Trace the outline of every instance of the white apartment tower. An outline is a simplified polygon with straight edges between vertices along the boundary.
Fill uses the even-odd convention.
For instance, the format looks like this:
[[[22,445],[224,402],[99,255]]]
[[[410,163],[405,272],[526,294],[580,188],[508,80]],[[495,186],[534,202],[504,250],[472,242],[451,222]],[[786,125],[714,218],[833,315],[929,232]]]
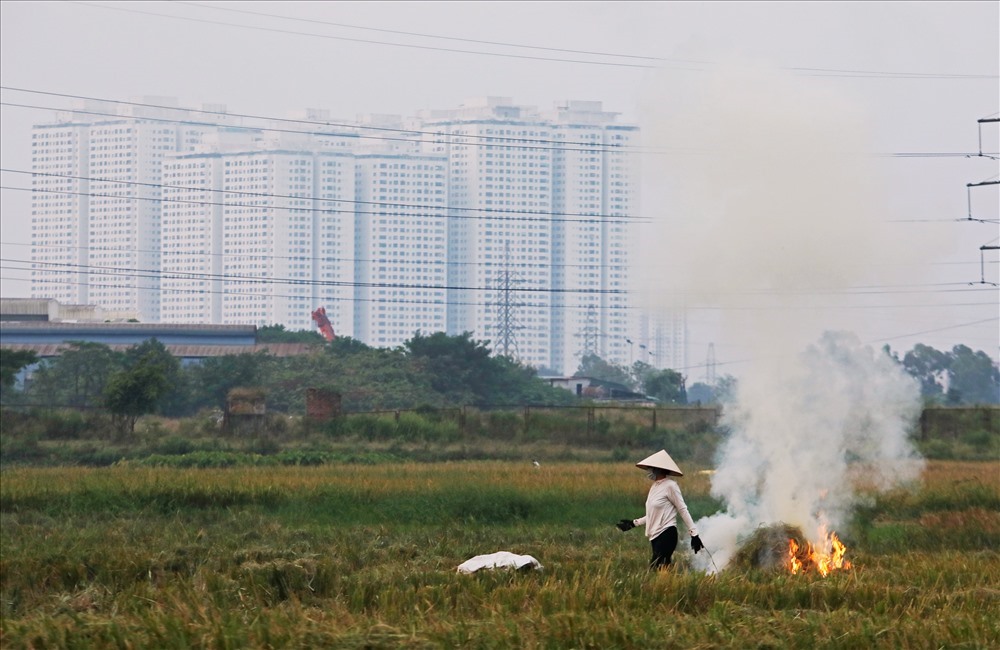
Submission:
[[[356,296],[355,327],[356,337],[376,347],[398,347],[418,331],[427,334],[446,330],[448,269],[447,163],[443,156],[387,153],[358,155],[356,173],[358,202],[356,211],[357,255],[355,263]]]
[[[223,265],[223,247],[222,230],[224,206],[221,193],[223,162],[222,155],[185,155],[166,159],[163,168],[163,193],[161,235],[161,320],[165,322],[197,324],[222,323]]]
[[[182,151],[216,126],[189,125],[185,119],[187,112],[176,108],[173,98],[143,98],[144,105],[111,105],[101,102],[85,102],[79,109],[59,115],[55,123],[33,127],[33,171],[51,175],[35,178],[33,200],[33,271],[32,296],[98,304],[108,311],[155,323],[160,318],[161,166],[166,154]],[[63,286],[53,291],[53,281],[61,278]],[[69,228],[73,234],[55,234]]]
[[[505,98],[489,97],[453,111],[430,113],[424,123],[440,136],[430,136],[429,146],[446,152],[449,168],[449,310],[448,333],[472,332],[475,338],[489,340],[493,351],[541,368],[551,366],[552,312],[551,272],[553,261],[553,161],[551,125]]]
[[[261,132],[245,131],[205,138],[197,153],[175,155],[164,162],[163,252],[163,320],[167,322],[283,325],[290,329],[312,329],[311,312],[319,305],[325,306],[336,332],[354,337],[355,171],[354,157],[312,141],[300,142],[296,149],[286,149],[287,140],[262,137]]]
[[[552,285],[555,290],[551,349],[552,367],[573,372],[585,354],[595,354],[614,363],[630,363],[628,341],[632,327],[628,288],[630,241],[629,222],[638,215],[638,157],[629,150],[637,144],[637,127],[615,125],[616,114],[603,111],[600,102],[569,101],[556,106],[551,115],[555,144],[553,148],[554,189],[553,224],[556,255],[552,269]]]
[[[489,341],[495,353],[505,353],[527,364],[566,373],[574,371],[583,355],[590,351],[614,363],[627,363],[626,339],[630,328],[628,297],[628,221],[638,213],[636,157],[625,149],[636,141],[637,129],[613,124],[616,115],[602,111],[600,102],[567,102],[548,115],[512,104],[508,98],[489,97],[453,111],[438,111],[425,116],[428,147],[447,153],[449,164],[450,260],[449,333],[470,332]]]
[[[64,123],[35,126],[32,133],[32,207],[31,226],[32,296],[52,298],[64,304],[85,304],[88,300],[87,266],[88,262],[89,198],[89,171],[88,126],[68,120]]]

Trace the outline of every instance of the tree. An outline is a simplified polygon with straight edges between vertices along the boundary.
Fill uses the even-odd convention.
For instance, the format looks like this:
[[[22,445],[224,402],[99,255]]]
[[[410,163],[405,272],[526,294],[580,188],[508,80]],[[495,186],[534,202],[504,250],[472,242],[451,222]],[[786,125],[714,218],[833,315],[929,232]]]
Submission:
[[[965,345],[957,345],[949,352],[943,352],[923,344],[916,344],[912,350],[904,355],[902,364],[906,371],[920,381],[922,394],[926,400],[951,404],[983,404],[1000,403],[1000,370],[990,357],[983,351],[974,352]]]
[[[426,337],[419,331],[402,345],[407,354],[416,364],[416,370],[427,372],[430,376],[430,384],[434,390],[449,396],[451,400],[472,402],[489,401],[498,386],[496,381],[502,373],[491,357],[488,341],[473,341],[471,332],[466,332],[461,335],[451,336],[439,331]]]
[[[718,378],[714,391],[716,401],[721,403],[730,402],[736,399],[738,386],[738,381],[734,376],[726,374]]]
[[[646,373],[642,382],[642,389],[645,394],[668,403],[683,404],[687,403],[683,376],[676,371],[670,369],[654,370]]]
[[[574,377],[589,377],[622,384],[634,389],[636,385],[628,369],[623,367],[608,363],[596,354],[588,354],[583,356]]]
[[[688,403],[710,404],[715,403],[716,399],[715,390],[713,387],[701,382],[697,382],[687,389],[687,397]]]
[[[965,345],[955,345],[949,355],[948,376],[949,395],[950,401],[972,404],[993,404],[1000,403],[1000,369],[984,351],[974,352]]]
[[[950,360],[947,354],[922,344],[918,344],[910,351],[905,354],[902,362],[906,371],[920,382],[921,392],[925,399],[932,401],[941,401],[944,396],[944,382],[947,376]]]
[[[34,374],[29,393],[52,405],[78,407],[94,407],[100,405],[105,386],[110,377],[122,368],[125,357],[104,344],[82,341],[73,341],[56,358],[45,361]]]
[[[274,358],[265,351],[207,358],[200,364],[190,367],[188,374],[191,383],[196,389],[189,402],[189,408],[196,410],[209,407],[224,408],[229,391],[237,387],[254,387],[263,385],[269,368],[269,361]]]
[[[38,362],[38,358],[36,352],[29,350],[20,350],[0,349],[0,386],[6,389],[13,387],[18,373],[24,368]]]
[[[288,330],[280,324],[258,327],[256,333],[256,340],[261,343],[314,343],[321,344],[326,341],[318,332],[309,330],[300,330],[296,331]]]
[[[112,414],[120,434],[132,434],[138,417],[155,412],[164,400],[176,386],[180,370],[180,364],[155,337],[128,349],[125,354],[126,367],[111,376],[103,392],[103,404]]]

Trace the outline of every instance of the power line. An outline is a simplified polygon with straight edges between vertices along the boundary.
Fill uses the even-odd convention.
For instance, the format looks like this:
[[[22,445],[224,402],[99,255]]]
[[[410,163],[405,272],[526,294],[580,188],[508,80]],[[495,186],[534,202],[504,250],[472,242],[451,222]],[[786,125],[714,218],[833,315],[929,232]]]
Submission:
[[[92,192],[80,192],[39,188],[29,188],[0,185],[0,190],[5,190],[75,196],[84,196],[92,198],[104,198],[134,201],[147,201],[157,203],[170,203],[238,208],[249,208],[259,210],[286,210],[290,212],[309,213],[387,216],[439,219],[478,220],[520,222],[524,221],[543,222],[553,221],[585,223],[604,223],[621,224],[630,222],[596,219],[551,219],[524,217],[481,216],[444,214],[432,215],[390,215],[379,212],[372,212],[304,207],[278,206],[204,201],[158,197],[125,196]],[[437,210],[447,210],[444,205]],[[300,197],[304,200],[310,197]]]
[[[294,286],[313,286],[438,290],[495,291],[496,287],[433,285],[417,285],[390,283],[374,283],[264,277],[177,271],[167,271],[126,267],[39,261],[9,258],[0,258],[0,262],[20,264],[31,264],[55,268],[54,272],[71,274],[85,272],[91,272],[97,275],[118,275],[186,280],[223,280],[249,284],[280,284]],[[799,294],[816,295],[870,296],[875,295],[945,293],[975,293],[990,290],[986,289],[935,289],[915,291],[870,291],[866,286],[833,290],[816,289],[786,292],[766,291],[732,293],[728,295],[754,296]],[[517,292],[565,294],[572,293],[591,295],[624,295],[631,292],[624,290],[601,289],[517,288]],[[749,308],[726,306],[722,307],[687,307],[692,310],[719,310],[772,309],[777,307]],[[968,283],[958,282],[927,285],[897,285],[897,288],[911,288],[925,286],[958,286],[967,287]],[[897,305],[863,305],[862,308],[895,308]],[[781,305],[781,308],[815,308],[811,306]],[[14,270],[42,270],[30,267],[8,267]],[[970,303],[969,305],[991,305],[992,303]],[[929,305],[908,305],[914,307]]]
[[[451,261],[439,259],[371,258],[355,258],[321,257],[302,255],[282,255],[227,253],[215,253],[199,251],[194,256],[200,258],[219,257],[225,259],[269,260],[312,261],[335,263],[349,263],[394,264],[398,265],[411,264],[418,264],[422,266],[473,266],[494,267],[500,264],[490,261],[485,262]],[[26,242],[4,241],[4,245],[47,249],[124,252],[157,254],[163,256],[179,255],[192,256],[191,251],[160,250],[144,249],[128,247],[84,246],[52,244],[34,244]],[[530,265],[536,268],[577,268],[589,270],[601,269],[618,270],[631,267],[626,264],[563,264],[549,263],[541,264],[533,260]]]
[[[104,284],[92,281],[81,282],[77,281],[36,278],[8,278],[12,281],[30,282],[115,289],[122,289],[162,293],[178,293],[203,295],[227,295],[264,298],[284,298],[305,301],[321,300],[325,302],[358,302],[429,305],[442,306],[468,306],[491,307],[490,303],[483,302],[455,301],[432,299],[421,299],[394,297],[363,298],[355,296],[348,297],[340,296],[322,296],[318,297],[290,294],[264,293],[245,291],[231,291],[202,289],[170,288],[124,284]],[[519,305],[528,308],[584,310],[591,308],[591,303],[575,305],[524,302]],[[26,267],[15,267],[0,265],[0,269],[13,270],[32,270]],[[122,274],[106,273],[110,277],[137,277],[132,274]],[[626,306],[618,309],[627,310],[635,308]],[[68,274],[78,273],[75,271],[64,271]]]
[[[496,303],[391,297],[368,298],[336,296],[321,296],[266,293],[243,291],[225,291],[202,289],[169,288],[126,284],[104,284],[93,281],[83,282],[59,279],[29,278],[10,277],[10,281],[120,289],[166,293],[179,293],[205,295],[229,295],[265,298],[283,298],[307,301],[320,300],[328,302],[363,302],[405,304],[417,304],[443,306],[473,306],[488,307],[495,306]],[[990,306],[996,303],[930,304],[836,306],[835,309],[863,309],[926,308],[941,307],[945,308]],[[521,302],[519,306],[524,308],[561,309],[577,311],[586,311],[593,308],[593,303],[569,305],[565,304]],[[801,308],[796,306],[784,305],[779,307],[736,308],[706,307],[688,307],[689,311],[716,311],[725,309],[735,311],[772,311],[776,309],[792,310]],[[111,277],[137,277],[131,273],[102,273],[101,275]],[[14,267],[7,265],[0,265],[0,269],[20,271],[33,270],[28,267]],[[67,270],[56,272],[71,275],[80,272]],[[625,306],[617,308],[623,310],[634,310],[638,307]],[[812,307],[808,309],[827,309],[835,307]],[[155,279],[155,276],[142,276],[146,279]],[[595,334],[595,336],[611,336],[606,334]],[[267,284],[267,282],[257,282],[256,284]]]
[[[235,117],[327,127],[380,131],[404,134],[451,138],[447,140],[418,140],[411,138],[288,129],[260,126],[236,126],[214,122],[205,122],[157,117],[124,115],[81,108],[66,108],[6,102],[0,102],[1,106],[110,117],[119,120],[149,121],[252,131],[377,140],[395,142],[434,144],[460,146],[542,151],[558,151],[582,153],[611,153],[655,155],[692,155],[713,153],[707,150],[665,150],[632,145],[601,144],[532,138],[520,138],[495,135],[459,134],[396,128],[255,115],[179,107],[34,90],[0,85],[0,89],[106,103],[229,117]],[[979,152],[900,152],[863,154],[875,157],[906,158],[955,158],[996,157],[998,153],[985,153]],[[457,138],[486,140],[484,142],[455,142]],[[554,146],[534,146],[547,143]]]
[[[876,343],[922,335],[977,325],[1000,320],[1000,318],[994,317],[977,321],[938,328],[891,337],[875,339],[868,343]]]
[[[299,18],[246,10],[235,9],[228,7],[212,6],[191,2],[175,0],[174,4],[185,5],[209,9],[275,18],[292,21],[326,25],[360,30],[453,41],[547,51],[598,56],[629,58],[652,61],[671,61],[680,63],[705,64],[709,62],[675,59],[665,59],[656,57],[595,51],[569,49],[511,43],[505,42],[428,34],[398,30],[362,26],[312,19]]]
[[[490,145],[495,147],[580,152],[618,152],[642,148],[634,145],[622,145],[553,139],[516,137],[499,135],[457,134],[392,127],[268,116],[214,110],[179,107],[133,101],[119,100],[6,86],[0,85],[0,89],[31,94],[146,108],[274,122],[340,128],[351,130],[386,132],[399,134],[468,139],[486,141],[479,143],[444,141],[428,141],[433,144],[458,144],[466,146]],[[419,142],[411,138],[393,138],[382,136],[367,136],[351,133],[337,133],[291,130],[249,126],[241,129],[344,137],[409,142]],[[4,104],[16,107],[35,108],[115,117],[119,119],[158,119],[149,117],[136,117],[114,113],[90,112],[73,108],[65,109],[15,104]],[[182,122],[199,126],[221,126],[235,128],[230,125],[214,123]],[[551,144],[558,147],[526,147],[526,145]]]
[[[160,13],[80,2],[74,2],[79,5],[178,20],[260,31],[360,43],[446,52],[531,60],[644,69],[664,67],[660,65],[607,61],[595,61],[472,50],[403,43],[303,32],[278,28],[244,25],[221,21]],[[806,67],[786,67],[782,69],[810,76],[831,76],[864,78],[935,79],[995,79],[998,75],[896,72]],[[607,53],[594,53],[576,50],[562,50],[537,46],[525,46],[511,43],[480,41],[473,39],[461,39],[413,33],[396,32],[402,34],[505,46],[594,55],[653,60],[660,63],[669,62],[715,65],[711,62],[699,62]],[[264,14],[259,15],[317,23],[323,22]],[[364,28],[340,24],[326,23],[334,26]],[[677,69],[699,71],[699,68],[675,68]],[[392,30],[374,30],[388,32]]]
[[[378,45],[382,45],[440,52],[470,54],[529,60],[596,65],[643,69],[657,67],[646,64],[622,63],[599,61],[595,61],[492,52],[487,52],[425,45],[397,43],[386,41],[320,34],[268,27],[245,25],[215,20],[165,14],[133,9],[100,5],[83,2],[74,2],[79,5],[191,22],[290,35],[305,36],[324,39]]]
[[[589,148],[557,146],[537,146],[530,144],[516,144],[492,143],[487,140],[495,136],[476,136],[488,141],[482,142],[461,142],[461,138],[471,138],[471,135],[452,133],[434,133],[435,137],[445,137],[451,140],[419,140],[408,138],[373,135],[334,133],[319,131],[306,131],[259,126],[235,126],[212,122],[204,122],[148,116],[132,116],[80,108],[65,108],[6,102],[0,102],[1,106],[60,112],[71,112],[75,114],[103,116],[113,118],[112,122],[129,120],[221,128],[232,130],[256,131],[357,139],[362,140],[375,140],[413,144],[436,144],[452,146],[481,147],[505,149],[540,151],[558,151],[584,153],[630,153],[628,149],[611,144],[591,144]],[[209,112],[196,109],[186,109],[174,108],[170,110],[193,112]],[[399,133],[417,133],[404,129],[390,129]],[[281,118],[258,118],[276,121],[281,121]],[[321,122],[310,122],[315,125],[326,126]],[[631,152],[646,153],[632,148]],[[107,100],[111,103],[119,103],[114,100]],[[413,155],[429,155],[417,153]]]
[[[110,178],[39,172],[6,168],[0,168],[0,172],[4,172],[31,176],[93,181],[140,187],[144,187],[262,198],[277,198],[314,201],[326,203],[342,203],[396,208],[410,210],[483,212],[492,216],[485,217],[464,217],[456,215],[433,215],[442,218],[483,218],[493,220],[505,220],[560,221],[590,223],[646,223],[651,221],[647,218],[624,215],[616,216],[597,214],[546,212],[535,210],[509,210],[494,208],[468,207],[441,205],[369,201],[320,197],[308,195],[289,195],[176,185],[122,180]],[[370,212],[355,210],[345,210],[310,208],[297,208],[277,206],[250,206],[235,204],[206,203],[206,205],[225,205],[235,207],[269,207],[276,209],[311,211],[331,213],[371,215],[382,215],[384,212]],[[508,214],[541,215],[538,219],[496,216],[492,214],[498,212]],[[549,217],[581,217],[584,219],[553,219]],[[48,191],[38,188],[30,188],[33,191]],[[7,188],[24,190],[28,188]]]
[[[130,274],[136,277],[177,279],[182,280],[221,280],[252,284],[282,284],[292,286],[345,287],[362,288],[382,288],[416,290],[439,290],[492,291],[492,287],[361,282],[347,281],[280,278],[175,271],[167,272],[151,269],[37,261],[6,258],[0,258],[0,262],[39,265],[75,269],[77,273],[81,270],[98,274],[106,273],[112,275]],[[623,295],[629,293],[625,290],[607,289],[583,289],[561,288],[519,287],[516,291],[530,293],[606,295]]]
[[[406,209],[438,211],[442,210],[493,213],[510,213],[542,216],[538,221],[560,221],[590,223],[652,223],[650,218],[625,215],[617,216],[598,214],[547,212],[534,210],[507,210],[495,208],[470,207],[371,201],[320,197],[308,195],[290,195],[165,184],[122,180],[110,178],[39,172],[7,168],[0,168],[0,172],[34,176],[103,182],[133,186],[252,197],[261,198],[280,198],[296,200],[308,200],[326,203],[342,203]],[[973,221],[983,223],[997,223],[997,220],[974,219],[970,216],[951,219],[902,219],[886,220],[886,223],[945,223]],[[312,208],[307,210],[330,213],[381,215],[385,213]],[[521,220],[520,217],[509,217],[491,216],[486,218],[493,220]],[[273,209],[304,210],[308,209],[277,206],[267,206]],[[226,203],[222,205],[236,207],[261,207]],[[584,219],[553,219],[549,217],[581,217]],[[451,215],[434,215],[443,218],[464,218]],[[31,191],[55,191],[32,188]],[[991,185],[997,182],[975,184],[978,185]],[[24,191],[28,188],[9,188]],[[206,205],[221,205],[217,203],[206,203]]]
[[[320,257],[304,255],[285,255],[226,253],[215,253],[202,251],[196,255],[200,257],[219,257],[237,259],[280,259],[298,261],[344,262],[389,263],[409,263],[414,260],[406,260],[399,258],[354,258]],[[153,253],[163,255],[191,255],[188,251],[159,250],[143,249],[131,247],[87,246],[67,244],[37,244],[19,241],[4,241],[4,246],[14,246],[68,250],[109,251],[126,251],[140,253]],[[540,264],[533,261],[531,265],[546,268],[620,269],[634,267],[627,264],[558,264],[550,263]],[[498,266],[495,262],[480,262],[433,260],[416,260],[421,264],[448,264],[458,266]],[[977,262],[925,262],[931,266],[978,266]],[[956,282],[933,285],[920,284],[903,286],[939,286],[965,284]],[[991,265],[1000,265],[1000,261],[986,262]],[[910,263],[898,266],[924,266]]]
[[[440,266],[482,266],[487,268],[501,266],[496,262],[450,261],[441,259],[365,258],[320,257],[305,255],[281,255],[254,253],[216,253],[200,251],[193,255],[198,258],[212,258],[219,257],[225,259],[309,261],[313,262],[389,264],[401,265],[412,264]],[[162,256],[170,256],[175,255],[192,256],[191,251],[157,250],[128,247],[90,246],[83,246],[67,244],[34,244],[27,242],[5,241],[3,245],[44,249],[143,253],[158,254]],[[627,264],[575,264],[539,263],[533,260],[530,265],[537,268],[577,268],[589,270],[601,269],[614,270],[634,267]],[[913,288],[931,286],[966,286],[965,282],[904,285],[888,285],[892,288],[907,287]],[[980,266],[977,262],[929,262],[928,265],[943,265]],[[887,288],[887,285],[872,285],[863,288]],[[1000,265],[1000,261],[995,260],[984,263],[991,265]]]
[[[169,288],[120,284],[104,284],[92,281],[78,282],[59,280],[11,278],[12,280],[56,284],[114,289],[123,289],[164,293],[176,293],[206,295],[226,295],[265,298],[283,298],[306,301],[312,301],[314,297],[300,295],[200,289]],[[327,302],[358,302],[455,306],[489,306],[485,303],[453,301],[409,299],[394,297],[367,298],[334,296],[323,296],[317,299]],[[586,305],[560,305],[566,309],[585,309]],[[550,305],[540,304],[526,304],[525,306],[540,308],[550,307]],[[23,268],[0,266],[5,269],[28,270]],[[107,274],[113,276],[117,274]]]

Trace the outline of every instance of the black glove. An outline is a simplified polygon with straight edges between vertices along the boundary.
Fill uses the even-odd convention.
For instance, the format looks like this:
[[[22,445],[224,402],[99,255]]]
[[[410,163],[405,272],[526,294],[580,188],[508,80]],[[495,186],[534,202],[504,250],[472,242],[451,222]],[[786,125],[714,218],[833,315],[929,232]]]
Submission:
[[[635,525],[632,520],[622,519],[616,525],[621,531],[625,532],[630,530],[635,527]]]
[[[696,535],[691,537],[691,545],[694,552],[696,555],[701,549],[705,548],[699,536]]]

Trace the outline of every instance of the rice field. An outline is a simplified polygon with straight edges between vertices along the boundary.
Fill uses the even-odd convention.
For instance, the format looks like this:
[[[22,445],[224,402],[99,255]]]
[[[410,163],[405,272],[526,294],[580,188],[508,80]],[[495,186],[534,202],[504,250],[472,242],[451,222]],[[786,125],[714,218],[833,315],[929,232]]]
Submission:
[[[468,462],[448,463],[182,469],[124,464],[106,468],[5,468],[0,483],[0,615],[0,645],[5,648],[719,648],[1000,648],[1000,467],[995,463],[930,461],[920,487],[874,496],[841,535],[854,567],[825,577],[740,568],[709,577],[688,568],[689,546],[682,543],[670,572],[648,573],[649,546],[640,529],[622,534],[613,523],[641,514],[648,482],[631,464]],[[472,556],[503,550],[534,556],[544,567],[541,571],[456,574],[455,567]],[[679,482],[696,520],[721,507],[709,494],[708,476],[690,470]]]

